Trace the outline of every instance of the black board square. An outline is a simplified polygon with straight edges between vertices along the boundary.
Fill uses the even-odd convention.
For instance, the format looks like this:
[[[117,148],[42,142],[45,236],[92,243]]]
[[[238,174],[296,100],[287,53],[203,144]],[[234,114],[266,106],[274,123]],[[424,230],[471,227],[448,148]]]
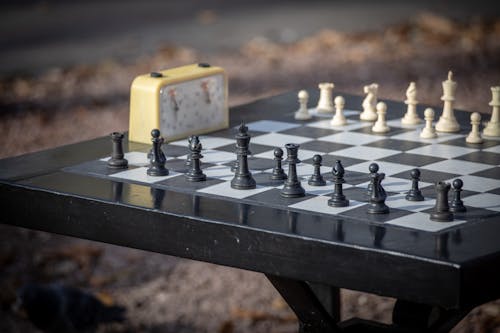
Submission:
[[[186,141],[186,145],[185,147],[177,145],[164,145],[163,144],[162,149],[167,157],[177,157],[185,155],[187,155],[189,152],[187,140]]]
[[[318,140],[314,140],[312,141],[306,142],[302,144],[301,143],[300,149],[322,152],[326,153],[330,153],[347,148],[354,146],[346,144],[330,142]]]
[[[381,140],[377,141],[366,144],[364,146],[376,147],[381,148],[391,149],[403,151],[412,150],[410,149],[418,148],[422,146],[428,145],[428,143],[412,141],[392,139],[388,138]]]
[[[107,161],[94,160],[86,162],[73,166],[68,167],[63,169],[64,171],[82,174],[101,177],[111,175],[115,173],[121,172],[128,169],[129,170],[137,168],[136,166],[130,166],[130,164],[127,168],[119,169],[113,169],[107,167]]]
[[[500,167],[494,167],[489,169],[483,170],[472,174],[470,175],[483,177],[490,178],[500,180]]]
[[[421,188],[422,195],[426,198],[431,198],[436,199],[437,195],[435,188],[435,184]],[[462,199],[473,195],[479,194],[480,192],[473,191],[467,190],[462,190],[460,195]],[[453,188],[451,188],[448,197],[450,201],[452,200],[453,196]]]
[[[251,155],[249,156],[259,154],[271,150],[270,146],[258,144],[253,144],[255,143],[250,142],[249,151],[250,149]],[[230,152],[235,153],[235,158],[236,160],[236,155],[235,150],[236,150],[235,146],[236,140],[235,143],[215,148],[214,150]]]
[[[331,153],[333,154],[324,155],[322,156],[323,158],[322,162],[324,166],[328,166],[333,167],[336,161],[336,160],[340,160],[344,168],[361,163],[366,162],[366,160],[342,156],[336,156],[335,153]],[[307,159],[308,163],[312,164],[312,159]],[[347,171],[346,169],[346,174],[353,171]]]
[[[271,173],[267,172],[260,172],[262,173],[257,173],[253,174],[253,178],[254,178],[257,184],[257,185],[269,187],[274,187],[283,186],[284,182],[284,180],[273,180],[269,177],[271,177]]]
[[[340,132],[332,129],[330,129],[313,127],[309,126],[299,126],[301,127],[297,127],[278,132],[284,134],[302,136],[302,137],[319,138],[325,136],[331,135]]]
[[[484,139],[486,138],[483,137],[483,143],[479,144],[474,144],[468,143],[466,142],[464,137],[459,137],[461,138],[456,138],[448,141],[440,142],[440,144],[444,144],[457,146],[476,149],[484,149],[500,145],[500,141]]]
[[[313,197],[313,195],[305,193],[307,194],[304,197],[294,198],[286,198],[281,196],[280,193],[281,189],[274,188],[267,191],[256,194],[244,199],[257,202],[266,206],[271,205],[285,209],[289,206],[305,200],[309,199]]]
[[[377,133],[372,131],[372,126],[367,126],[354,130],[350,132],[355,132],[367,134],[382,136],[391,136],[402,133],[412,131],[414,131],[414,129],[410,129],[395,127],[390,127],[389,131],[385,133]],[[383,147],[386,148],[390,148],[388,147]]]
[[[413,212],[394,208],[390,208],[389,214],[371,214],[367,212],[369,205],[367,204],[344,212],[340,214],[344,216],[371,223],[384,223],[401,217],[406,215],[413,214]]]
[[[155,183],[155,186],[174,188],[181,191],[194,192],[201,189],[224,182],[224,181],[219,179],[213,178],[208,178],[204,181],[199,182],[195,182],[187,181],[184,175],[179,175],[174,177],[166,179],[162,181]]]
[[[401,153],[382,158],[380,161],[382,161],[414,166],[417,167],[421,167],[430,164],[442,161],[447,159],[431,156],[423,155],[407,153]]]
[[[453,159],[459,160],[463,160],[472,162],[488,164],[495,165],[499,165],[500,163],[500,154],[491,152],[483,151],[476,151],[457,157]]]
[[[459,175],[450,173],[443,172],[424,169],[420,169],[421,174],[420,179],[423,182],[431,183],[435,183],[439,181],[449,180],[450,179],[459,177]],[[409,175],[408,171],[407,171],[394,175],[390,177],[409,179],[408,175]]]
[[[264,170],[273,168],[275,164],[275,161],[271,159],[260,158],[256,157],[249,157],[248,160],[249,169],[252,170]]]

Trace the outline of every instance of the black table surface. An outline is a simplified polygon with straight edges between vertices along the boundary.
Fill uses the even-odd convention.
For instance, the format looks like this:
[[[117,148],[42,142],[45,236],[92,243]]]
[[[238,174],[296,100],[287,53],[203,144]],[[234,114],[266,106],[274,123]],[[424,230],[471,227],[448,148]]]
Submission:
[[[2,223],[146,250],[333,286],[369,292],[415,302],[436,305],[451,309],[473,306],[500,297],[500,218],[498,214],[477,223],[465,223],[449,231],[433,233],[400,227],[369,223],[305,212],[296,212],[167,190],[153,189],[148,186],[120,182],[63,172],[61,168],[110,155],[109,136],[88,141],[6,159],[0,161],[0,201],[3,213]],[[292,120],[297,104],[296,91],[231,108],[231,125],[265,119]],[[359,109],[363,98],[345,94],[346,108]],[[389,110],[397,110],[393,117],[401,117],[405,109],[403,103],[387,101]],[[463,125],[468,123],[468,113],[457,111],[455,116]],[[125,150],[133,150],[135,143],[125,143]],[[311,92],[310,101],[317,100],[317,92]]]

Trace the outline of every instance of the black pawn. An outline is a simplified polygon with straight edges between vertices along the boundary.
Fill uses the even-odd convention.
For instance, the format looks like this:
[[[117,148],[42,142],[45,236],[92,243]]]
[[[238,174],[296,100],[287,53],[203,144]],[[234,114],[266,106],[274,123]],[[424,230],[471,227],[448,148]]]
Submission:
[[[249,151],[250,136],[248,133],[248,127],[242,123],[236,136],[236,150],[238,166],[235,172],[235,175],[231,182],[231,187],[235,189],[239,189],[243,190],[248,189],[252,189],[256,188],[256,182],[249,170],[248,165],[248,161],[247,157],[250,152]]]
[[[386,194],[381,184],[382,180],[386,177],[384,173],[375,173],[371,175],[372,190],[369,201],[368,213],[373,214],[385,214],[389,213],[389,207],[385,204]]]
[[[420,170],[418,169],[413,169],[411,172],[412,184],[412,188],[408,191],[406,196],[406,200],[411,201],[424,201],[424,198],[420,189],[419,188],[418,184],[420,179]]]
[[[376,163],[372,163],[369,165],[370,179],[379,171],[379,165]],[[367,188],[367,194],[370,195],[371,195],[373,187],[373,185],[371,181],[370,181]]]
[[[190,154],[189,154],[191,162],[189,171],[185,174],[186,180],[193,182],[198,182],[206,180],[206,175],[202,172],[200,159],[203,157],[201,153],[202,145],[199,140],[198,136],[191,136],[189,139],[189,146]]]
[[[456,179],[452,182],[453,192],[453,198],[450,205],[450,211],[455,212],[466,212],[466,208],[463,203],[461,199],[461,193],[463,185],[463,181],[460,179]]]
[[[314,155],[312,159],[314,168],[313,174],[311,176],[308,181],[308,184],[312,186],[325,186],[326,182],[321,174],[320,168],[321,170],[322,157],[319,155]]]
[[[150,166],[147,170],[147,174],[150,176],[165,176],[169,174],[169,172],[165,165],[166,160],[164,154],[162,153],[161,146],[165,140],[160,136],[160,132],[158,129],[154,129],[151,131],[153,147],[150,162]]]
[[[114,132],[110,134],[112,142],[112,153],[110,158],[107,163],[108,167],[114,169],[123,169],[128,167],[128,161],[124,157],[122,142],[124,136],[122,133]]]
[[[332,170],[334,186],[334,192],[332,193],[332,197],[328,201],[328,205],[334,207],[345,207],[349,205],[349,200],[344,196],[343,191],[342,184],[345,183],[344,176],[345,171],[342,165],[340,160],[337,160]]]
[[[287,151],[287,162],[289,166],[288,177],[284,184],[284,186],[280,193],[284,197],[294,198],[295,197],[301,197],[305,196],[305,191],[300,182],[298,178],[296,168],[296,164],[301,162],[298,158],[298,152],[299,144],[286,144],[285,147]]]
[[[270,175],[271,180],[283,180],[287,179],[287,176],[284,171],[282,167],[283,154],[283,150],[282,149],[278,147],[274,149],[274,157],[275,165],[272,172],[271,177]]]
[[[453,215],[450,211],[448,200],[448,195],[450,188],[450,184],[445,182],[437,182],[435,187],[437,194],[435,206],[432,213],[430,215],[430,219],[434,221],[441,222],[449,222],[453,220]]]

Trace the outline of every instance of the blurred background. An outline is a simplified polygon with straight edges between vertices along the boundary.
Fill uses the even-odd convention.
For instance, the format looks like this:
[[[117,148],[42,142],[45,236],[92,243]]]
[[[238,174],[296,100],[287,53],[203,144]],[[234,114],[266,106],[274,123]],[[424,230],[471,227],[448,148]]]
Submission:
[[[363,84],[379,82],[379,98],[403,101],[409,81],[417,82],[419,102],[440,106],[441,84],[451,68],[458,83],[456,108],[489,114],[490,86],[500,85],[500,2],[435,0],[431,1],[264,1],[194,0],[172,1],[58,1],[4,0],[0,5],[0,134],[4,141],[0,149],[0,158],[8,157],[127,130],[129,88],[134,77],[143,73],[196,62],[206,62],[226,68],[229,77],[230,105],[236,105],[283,92],[316,88],[319,81],[335,82],[334,95],[343,93],[362,94]],[[105,300],[127,306],[128,318],[125,323],[100,327],[103,332],[296,332],[294,315],[262,275],[254,273],[103,244],[0,225],[0,332],[37,332],[30,323],[11,311],[16,288],[28,281],[59,282],[89,290]],[[389,322],[393,300],[343,289],[343,320],[355,316]],[[453,332],[500,332],[500,303],[492,302],[474,310]]]

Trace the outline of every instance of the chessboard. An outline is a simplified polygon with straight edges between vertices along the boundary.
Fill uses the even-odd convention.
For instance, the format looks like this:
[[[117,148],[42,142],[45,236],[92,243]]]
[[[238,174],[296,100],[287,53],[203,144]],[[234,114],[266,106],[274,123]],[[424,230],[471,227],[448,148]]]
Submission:
[[[128,169],[117,170],[106,167],[110,155],[63,168],[64,172],[105,179],[116,182],[138,184],[154,189],[161,189],[287,211],[340,218],[350,221],[410,229],[434,233],[466,224],[477,223],[500,218],[500,140],[486,138],[482,144],[467,144],[465,138],[471,127],[462,122],[462,131],[457,133],[440,133],[434,139],[421,139],[420,134],[423,125],[402,125],[401,120],[401,109],[393,113],[393,104],[388,104],[387,117],[388,132],[382,134],[371,131],[373,123],[359,120],[360,110],[352,107],[343,111],[348,123],[344,126],[332,126],[330,122],[332,115],[309,110],[313,118],[305,120],[295,120],[293,114],[296,110],[296,105],[279,105],[280,112],[274,114],[263,109],[259,116],[249,114],[241,117],[248,127],[251,138],[250,145],[249,168],[257,184],[255,189],[242,190],[231,188],[230,183],[235,174],[232,168],[236,160],[235,141],[238,125],[233,122],[230,128],[199,137],[202,147],[201,168],[207,177],[206,181],[192,182],[186,180],[188,149],[188,140],[181,140],[164,144],[162,148],[166,158],[165,166],[170,170],[167,176],[148,176],[147,171],[150,161],[148,155],[152,146],[130,143],[125,154],[128,164]],[[283,149],[287,143],[299,143],[297,174],[307,195],[297,198],[285,198],[279,194],[284,182],[271,180],[270,176],[275,165],[274,150],[277,146]],[[464,181],[461,196],[468,211],[455,214],[452,222],[438,222],[430,220],[430,214],[435,206],[436,196],[435,183],[441,181],[452,183],[456,178]],[[387,194],[386,203],[390,210],[389,214],[367,214],[368,203],[369,165],[374,161],[385,175],[382,184]],[[351,203],[345,207],[332,207],[327,204],[334,189],[332,181],[332,167],[336,160],[340,160],[345,169],[344,194]],[[419,186],[424,196],[425,201],[409,201],[404,198],[411,187],[410,173],[417,167],[421,173]],[[316,154],[322,157],[321,173],[327,182],[326,186],[312,186],[307,183],[314,169],[313,158]],[[283,168],[287,173],[287,165],[283,161]],[[272,115],[266,119],[262,114]],[[468,114],[459,117],[466,119]]]

